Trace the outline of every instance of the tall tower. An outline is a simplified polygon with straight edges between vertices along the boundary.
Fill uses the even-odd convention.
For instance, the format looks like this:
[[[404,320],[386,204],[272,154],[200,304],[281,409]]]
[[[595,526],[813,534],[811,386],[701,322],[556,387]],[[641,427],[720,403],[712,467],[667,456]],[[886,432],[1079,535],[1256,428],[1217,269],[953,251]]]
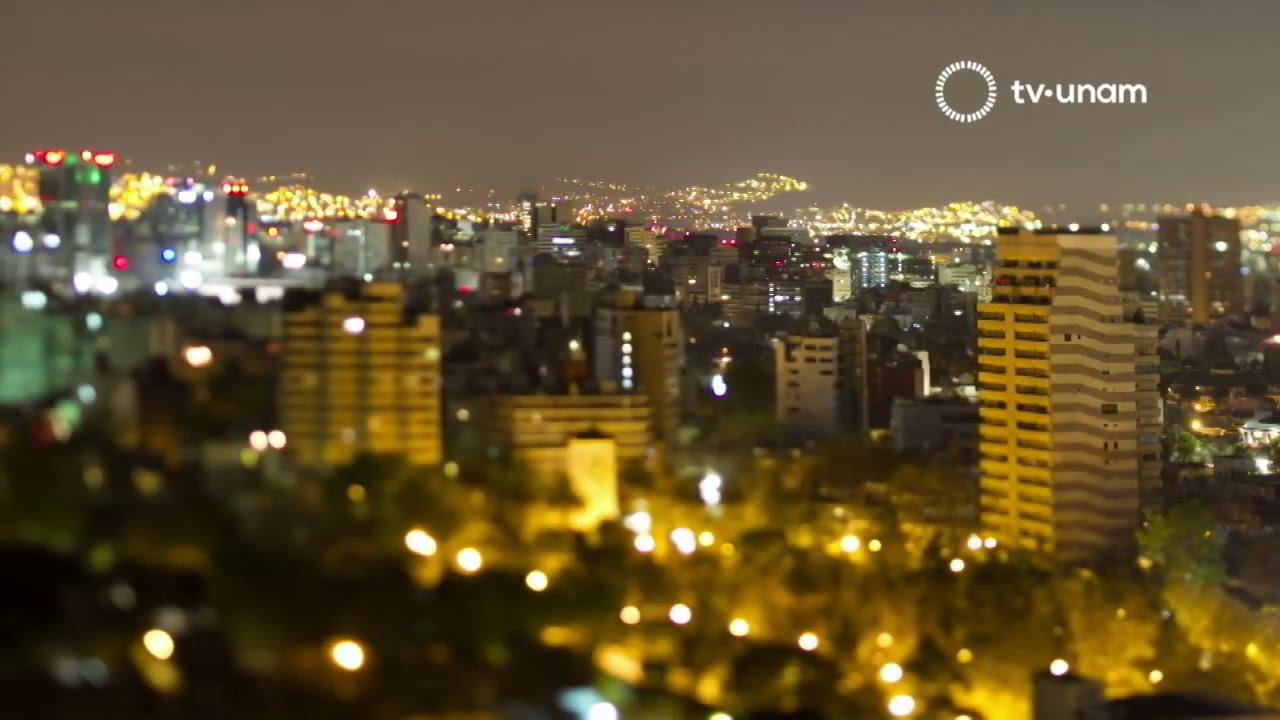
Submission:
[[[1169,320],[1188,320],[1193,323],[1205,323],[1219,316],[1242,313],[1244,309],[1243,279],[1241,272],[1240,225],[1237,219],[1212,215],[1197,207],[1188,217],[1161,217],[1158,221],[1159,280],[1162,316]]]
[[[681,420],[681,389],[684,360],[684,342],[679,312],[672,308],[653,308],[636,306],[627,308],[603,307],[596,311],[594,358],[596,378],[607,392],[642,393],[647,394],[652,412],[655,434],[669,441],[679,428]]]
[[[282,428],[298,460],[307,465],[334,465],[349,462],[359,453],[399,455],[414,465],[435,465],[441,460],[440,379],[440,332],[438,316],[406,313],[403,287],[397,283],[375,282],[360,286],[358,296],[327,291],[318,302],[286,313],[280,398]]]
[[[1088,231],[1068,234],[1000,229],[991,301],[979,305],[979,354],[981,519],[984,526],[1007,543],[1050,551],[1067,561],[1081,560],[1115,545],[1131,543],[1144,506],[1158,502],[1160,413],[1157,391],[1156,327],[1145,323],[1135,300],[1121,289],[1116,237]]]

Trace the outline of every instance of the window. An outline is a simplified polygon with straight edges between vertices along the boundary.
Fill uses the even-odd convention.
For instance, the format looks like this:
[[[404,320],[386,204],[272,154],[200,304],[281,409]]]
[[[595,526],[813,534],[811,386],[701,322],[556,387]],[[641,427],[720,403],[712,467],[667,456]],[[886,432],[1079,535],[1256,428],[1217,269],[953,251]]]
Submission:
[[[1105,403],[1101,405],[1101,412],[1104,414],[1114,414],[1118,412],[1118,408],[1117,404],[1113,403]]]

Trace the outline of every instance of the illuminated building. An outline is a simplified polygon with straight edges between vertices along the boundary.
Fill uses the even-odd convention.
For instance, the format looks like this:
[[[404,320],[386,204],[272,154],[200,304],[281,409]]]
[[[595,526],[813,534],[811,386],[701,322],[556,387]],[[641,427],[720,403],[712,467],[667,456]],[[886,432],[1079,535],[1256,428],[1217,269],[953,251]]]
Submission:
[[[629,297],[629,293],[619,292],[612,305],[599,308],[596,312],[593,355],[595,375],[602,388],[647,394],[653,414],[655,433],[664,438],[672,438],[679,427],[681,418],[681,389],[684,360],[684,341],[679,311],[666,307],[646,307],[641,298]]]
[[[608,394],[568,394],[500,395],[492,397],[490,431],[497,442],[510,452],[512,459],[524,465],[538,477],[549,478],[573,474],[570,465],[579,455],[596,455],[588,441],[575,449],[574,440],[588,433],[606,436],[610,439],[617,464],[643,464],[654,441],[648,398],[641,394]]]
[[[111,183],[111,169],[116,160],[116,154],[86,150],[77,153],[59,149],[46,149],[29,154],[28,159],[39,171],[38,189],[43,211],[40,218],[41,242],[35,251],[42,256],[42,274],[65,278],[78,275],[83,279],[76,283],[78,292],[87,292],[92,286],[107,288],[100,279],[110,275],[108,259],[112,253],[110,217],[108,209]]]
[[[282,428],[295,455],[305,465],[335,465],[349,462],[359,453],[398,455],[417,465],[436,465],[441,459],[440,383],[440,332],[438,316],[407,312],[401,284],[377,282],[360,286],[358,294],[348,295],[330,290],[306,305],[286,311],[280,396]]]
[[[96,322],[86,322],[84,314],[46,310],[47,297],[37,289],[22,292],[21,300],[13,296],[0,302],[0,391],[0,403],[18,403],[36,400],[56,392],[69,390],[91,372],[93,367],[94,343],[89,339],[101,326],[101,317],[95,313]]]
[[[1156,388],[1156,327],[1142,324],[1135,302],[1120,287],[1119,255],[1115,236],[1084,232],[1067,234],[1001,230],[991,302],[979,305],[979,355],[981,523],[1007,543],[1047,550],[1072,561],[1132,540],[1147,495],[1148,502],[1159,486],[1160,409]]]
[[[331,254],[332,270],[335,275],[360,278],[370,275],[379,276],[391,263],[392,226],[383,220],[357,218],[330,221],[329,226],[332,236]]]
[[[479,231],[477,241],[479,248],[479,271],[487,273],[505,273],[515,270],[518,259],[518,234],[516,230],[494,227],[490,227]]]
[[[1162,319],[1203,323],[1224,315],[1241,314],[1244,309],[1243,279],[1241,273],[1240,224],[1238,219],[1208,214],[1198,208],[1186,217],[1159,217],[1157,230],[1159,287]]]
[[[642,247],[647,251],[649,264],[656,264],[662,254],[664,243],[654,231],[646,227],[640,226],[626,226],[625,231],[625,245]]]
[[[847,412],[843,407],[844,386],[840,364],[840,344],[835,336],[790,335],[773,341],[775,364],[775,412],[778,423],[788,435],[801,437],[826,436],[838,431]]]
[[[434,269],[435,257],[434,209],[426,205],[425,200],[421,195],[409,193],[397,196],[394,209],[388,212],[383,218],[392,224],[392,252],[393,263],[400,263],[400,267],[407,269],[406,276],[415,278],[429,276]]]

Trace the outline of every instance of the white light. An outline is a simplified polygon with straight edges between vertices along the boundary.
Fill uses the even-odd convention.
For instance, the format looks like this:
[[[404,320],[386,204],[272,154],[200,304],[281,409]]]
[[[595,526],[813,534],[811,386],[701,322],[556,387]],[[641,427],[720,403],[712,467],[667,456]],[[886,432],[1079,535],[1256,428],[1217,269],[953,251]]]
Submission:
[[[96,332],[101,329],[104,323],[102,315],[96,312],[90,312],[85,317],[85,323],[88,330]]]
[[[673,530],[670,534],[670,538],[675,545],[678,551],[683,554],[690,554],[695,551],[697,544],[696,536],[692,530],[684,527],[680,527]]]
[[[192,367],[204,367],[210,364],[213,358],[213,352],[208,346],[200,345],[188,346],[184,351],[184,360]]]
[[[633,543],[636,550],[643,553],[650,553],[656,548],[656,541],[654,537],[648,533],[638,533],[634,539]]]
[[[700,481],[698,486],[700,496],[704,504],[713,506],[720,504],[722,497],[722,478],[717,473],[708,471]]]
[[[291,252],[284,255],[281,260],[281,265],[286,269],[293,270],[300,269],[305,266],[307,258],[305,254],[297,252]]]
[[[634,606],[629,605],[622,608],[619,613],[619,616],[622,622],[629,625],[634,625],[639,623],[641,619],[641,615],[639,609]]]
[[[468,547],[459,551],[455,557],[456,564],[466,573],[473,573],[479,570],[483,564],[483,558],[480,552],[474,548]]]
[[[800,648],[806,652],[810,652],[817,649],[819,642],[817,635],[811,632],[805,632],[799,636],[797,643]]]
[[[896,663],[888,663],[881,667],[879,674],[880,679],[885,683],[892,684],[901,680],[904,674],[903,669]]]
[[[965,568],[965,561],[960,558],[953,558],[949,563],[949,569],[954,573],[961,573]]]
[[[984,548],[989,549],[995,549],[999,543],[995,537],[988,537],[983,540],[983,544]]]
[[[860,539],[858,536],[851,534],[845,534],[840,541],[840,547],[843,552],[850,553],[856,553],[860,548],[861,544]]]
[[[34,248],[34,242],[30,234],[23,230],[19,230],[14,234],[12,242],[15,251],[21,253],[28,253]]]
[[[1078,223],[1072,223],[1068,225],[1068,229],[1073,232],[1079,231],[1079,227],[1080,227]]]
[[[214,193],[210,190],[206,190],[202,195],[203,200],[207,202],[212,201],[214,197]]]
[[[42,237],[42,244],[49,249],[56,249],[60,246],[62,241],[60,235],[50,232],[48,233],[44,233]]]
[[[365,328],[365,322],[363,318],[356,316],[345,318],[342,324],[343,330],[349,334],[360,334]]]
[[[261,251],[259,245],[255,242],[247,244],[245,251],[245,259],[248,264],[255,265],[261,260]]]
[[[259,452],[263,452],[268,448],[269,444],[266,431],[256,430],[250,433],[249,439],[249,443],[252,448]]]
[[[406,533],[404,540],[406,548],[413,553],[425,557],[433,556],[437,551],[438,545],[435,539],[423,529],[419,528],[414,528]]]
[[[1108,232],[1110,229],[1110,225],[1107,223],[1103,223],[1101,226],[1101,230],[1104,232]]]
[[[267,435],[267,439],[270,446],[274,449],[279,450],[284,448],[287,443],[287,437],[285,433],[278,429],[270,431]]]
[[[543,571],[537,570],[533,570],[528,573],[525,578],[525,583],[527,587],[535,592],[542,592],[548,587],[549,581],[547,576]]]
[[[728,628],[729,632],[736,637],[744,637],[748,635],[750,631],[750,626],[747,620],[740,618],[735,618],[729,622]]]
[[[644,533],[652,531],[652,517],[648,512],[642,510],[630,514],[625,517],[623,521],[624,526],[630,530],[637,533]]]
[[[715,397],[724,397],[727,393],[728,387],[722,374],[718,373],[712,376],[711,387],[712,392]]]
[[[184,204],[190,204],[195,202],[198,197],[197,191],[193,189],[184,189],[177,193],[177,201]]]
[[[87,405],[91,405],[96,401],[97,393],[93,385],[85,383],[78,386],[77,391],[77,397],[82,404]]]
[[[159,280],[154,285],[154,291],[157,296],[164,296],[168,294],[169,290],[169,284],[163,280]]]
[[[898,717],[902,717],[911,714],[914,710],[916,704],[914,698],[908,695],[896,695],[891,698],[888,703],[888,709],[891,714]]]
[[[1218,252],[1226,252],[1229,246],[1226,241],[1217,241],[1214,246]]]
[[[47,297],[44,292],[37,290],[28,290],[21,293],[21,303],[24,308],[30,310],[42,310],[47,304]]]
[[[330,649],[330,657],[334,664],[344,670],[351,671],[356,671],[364,665],[365,659],[364,649],[359,643],[349,640],[343,640],[333,644]]]
[[[78,272],[73,275],[72,283],[76,292],[80,294],[88,293],[94,284],[94,278],[90,273],[84,272]]]
[[[142,640],[144,648],[155,658],[164,661],[171,657],[175,649],[175,644],[173,638],[168,632],[158,628],[147,631],[143,636]]]
[[[688,606],[682,603],[672,605],[669,611],[669,618],[674,624],[681,625],[689,623],[692,618],[692,611]]]
[[[203,260],[202,253],[196,250],[189,250],[183,254],[183,262],[188,265],[199,265]]]
[[[584,720],[618,720],[619,716],[616,707],[609,702],[601,701],[591,705],[588,709]]]
[[[178,278],[181,285],[188,290],[197,289],[203,282],[203,275],[199,270],[188,268],[181,271]]]
[[[1070,665],[1066,660],[1059,658],[1051,661],[1049,668],[1050,673],[1055,676],[1064,676],[1070,669]]]
[[[99,292],[104,295],[109,295],[115,293],[119,286],[119,282],[114,277],[105,275],[97,277],[96,287]]]

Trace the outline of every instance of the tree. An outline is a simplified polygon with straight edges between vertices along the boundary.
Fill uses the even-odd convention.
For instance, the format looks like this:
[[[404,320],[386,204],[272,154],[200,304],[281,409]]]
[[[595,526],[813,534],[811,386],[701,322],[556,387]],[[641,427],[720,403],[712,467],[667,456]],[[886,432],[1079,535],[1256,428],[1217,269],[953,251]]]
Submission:
[[[1226,575],[1224,558],[1225,534],[1219,529],[1210,509],[1197,502],[1181,504],[1166,513],[1149,512],[1145,525],[1138,533],[1138,540],[1143,556],[1164,568],[1169,577],[1202,585],[1215,585],[1222,582]]]

